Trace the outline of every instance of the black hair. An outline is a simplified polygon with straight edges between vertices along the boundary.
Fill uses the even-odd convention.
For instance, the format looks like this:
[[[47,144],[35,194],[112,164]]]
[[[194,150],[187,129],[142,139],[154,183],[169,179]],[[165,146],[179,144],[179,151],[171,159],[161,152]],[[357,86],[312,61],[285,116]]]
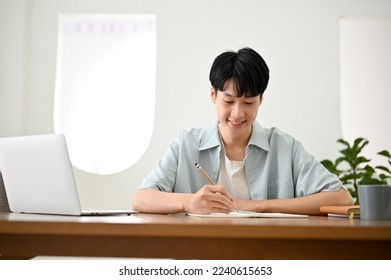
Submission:
[[[243,48],[236,52],[228,51],[223,53],[216,57],[212,65],[209,76],[211,84],[217,94],[217,90],[224,91],[228,81],[232,79],[237,93],[237,97],[255,97],[263,94],[267,87],[269,79],[269,70],[265,61],[257,52],[250,48]]]

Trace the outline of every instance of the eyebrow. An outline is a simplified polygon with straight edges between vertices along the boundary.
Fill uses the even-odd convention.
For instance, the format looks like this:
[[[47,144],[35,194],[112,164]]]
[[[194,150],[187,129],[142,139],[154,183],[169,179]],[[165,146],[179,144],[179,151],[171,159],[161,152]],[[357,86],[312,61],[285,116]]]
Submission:
[[[225,91],[221,92],[225,95],[224,96],[231,98],[241,98],[243,97],[245,99],[251,99],[256,97],[258,96],[253,96],[247,97],[244,95],[240,97],[238,97],[235,95],[233,95]]]
[[[223,94],[228,97],[237,97],[235,96],[234,96],[229,93],[225,91],[224,90]]]

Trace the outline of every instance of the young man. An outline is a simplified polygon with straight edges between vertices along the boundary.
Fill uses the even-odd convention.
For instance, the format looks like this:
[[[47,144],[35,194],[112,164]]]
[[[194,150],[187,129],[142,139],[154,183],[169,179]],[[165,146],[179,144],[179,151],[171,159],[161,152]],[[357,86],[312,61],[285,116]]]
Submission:
[[[141,212],[156,213],[172,213],[183,212],[194,213],[229,212],[233,210],[244,210],[260,212],[276,212],[306,214],[320,214],[319,207],[325,205],[353,205],[353,199],[335,175],[330,173],[304,149],[300,143],[289,135],[275,128],[267,129],[260,126],[256,121],[258,110],[262,103],[263,95],[269,81],[269,70],[261,55],[248,47],[235,52],[224,52],[214,60],[210,73],[211,90],[210,97],[216,108],[217,120],[209,127],[184,131],[173,141],[168,150],[156,167],[145,179],[133,199],[133,209]],[[199,164],[212,180],[207,180],[196,167],[195,163]]]

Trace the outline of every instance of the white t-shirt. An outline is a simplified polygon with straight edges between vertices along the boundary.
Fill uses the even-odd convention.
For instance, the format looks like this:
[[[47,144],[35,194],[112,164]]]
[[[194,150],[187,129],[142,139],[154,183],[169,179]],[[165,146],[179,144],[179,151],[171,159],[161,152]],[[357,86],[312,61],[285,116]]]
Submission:
[[[250,198],[248,187],[246,179],[244,165],[245,167],[245,159],[242,161],[231,161],[226,155],[225,150],[223,145],[220,156],[221,160],[219,176],[218,179],[217,184],[225,187],[230,195],[235,198],[240,199],[249,200]]]

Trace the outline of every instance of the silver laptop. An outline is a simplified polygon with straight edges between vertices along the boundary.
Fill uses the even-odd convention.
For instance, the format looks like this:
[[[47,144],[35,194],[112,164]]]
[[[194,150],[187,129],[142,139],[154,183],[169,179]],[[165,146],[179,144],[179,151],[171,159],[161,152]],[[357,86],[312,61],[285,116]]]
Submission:
[[[137,212],[130,210],[82,210],[78,195],[77,189],[69,156],[64,135],[60,134],[49,134],[45,135],[23,136],[16,137],[0,138],[0,172],[2,173],[4,185],[10,210],[13,212],[68,215],[99,215],[132,214]]]

